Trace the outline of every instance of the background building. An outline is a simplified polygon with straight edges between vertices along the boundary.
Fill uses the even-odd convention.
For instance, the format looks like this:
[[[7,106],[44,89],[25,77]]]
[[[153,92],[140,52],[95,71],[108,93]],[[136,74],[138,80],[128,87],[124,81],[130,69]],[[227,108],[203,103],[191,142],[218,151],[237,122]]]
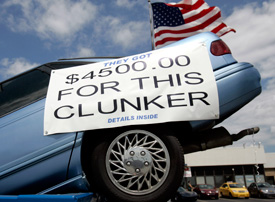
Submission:
[[[264,168],[266,177],[266,181],[270,183],[271,184],[275,184],[275,153],[266,153],[266,158],[267,162],[264,164]]]
[[[274,185],[275,167],[275,153],[264,153],[264,147],[260,144],[257,145],[238,147],[224,147],[185,155],[185,162],[188,169],[192,171],[188,173],[184,179],[183,183],[186,183],[189,179],[192,185],[201,184],[211,184],[218,188],[226,181],[233,181],[248,186],[253,182],[264,182],[266,181]]]

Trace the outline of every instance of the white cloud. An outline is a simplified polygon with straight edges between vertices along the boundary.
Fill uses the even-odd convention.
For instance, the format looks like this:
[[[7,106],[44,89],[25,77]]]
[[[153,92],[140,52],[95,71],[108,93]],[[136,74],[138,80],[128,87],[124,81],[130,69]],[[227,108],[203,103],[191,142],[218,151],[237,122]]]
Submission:
[[[71,1],[73,0],[60,0],[56,1],[46,0],[41,1],[35,0],[26,0],[22,1],[18,0],[9,0],[4,3],[1,7],[8,9],[16,8],[20,10],[22,15],[17,15],[20,13],[8,12],[7,11],[6,16],[10,29],[15,32],[19,31],[22,32],[35,32],[39,37],[49,39],[68,40],[85,27],[90,22],[95,19],[97,12],[97,7],[87,0]]]
[[[111,48],[119,46],[125,53],[129,50],[133,50],[137,47],[141,47],[147,42],[149,37],[143,37],[146,36],[150,36],[150,28],[148,19],[144,20],[145,21],[134,19],[129,21],[129,15],[118,13],[109,12],[108,15],[104,15],[101,11],[108,7],[103,4],[99,4],[95,5],[92,1],[86,0],[80,0],[76,1],[72,0],[57,0],[59,1],[45,0],[41,1],[37,0],[9,0],[0,5],[2,16],[1,14],[2,19],[6,19],[5,24],[7,26],[14,32],[21,32],[35,35],[44,40],[44,46],[50,49],[63,47],[75,44],[74,48],[78,46],[76,43],[83,44],[84,38],[89,45],[97,45],[101,46],[103,42],[107,42],[106,48]],[[148,8],[148,3],[137,0],[120,0],[114,2],[114,6],[121,7],[118,9],[123,9],[126,14],[132,9],[144,7]]]
[[[235,8],[233,13],[224,21],[229,25],[236,29],[237,32],[235,34],[231,33],[224,36],[224,39],[230,47],[232,51],[234,56],[240,61],[248,61],[259,66],[257,66],[261,72],[262,78],[273,77],[275,76],[275,72],[273,68],[275,60],[274,56],[275,48],[275,26],[274,22],[275,16],[275,1],[264,1],[260,7],[254,4],[248,4],[241,8]]]
[[[71,57],[73,58],[82,57],[93,57],[95,56],[95,52],[90,48],[81,46],[79,46],[76,50],[75,52],[71,53]]]
[[[1,71],[1,76],[5,79],[14,75],[21,73],[34,67],[39,65],[36,63],[32,63],[28,61],[24,58],[15,58],[11,59],[5,58],[0,61],[0,66],[2,66]]]
[[[229,33],[223,37],[224,41],[228,44],[233,53],[234,57],[240,61],[246,61],[252,63],[259,70],[265,85],[262,94],[238,112],[233,115],[221,124],[227,127],[231,133],[236,133],[243,129],[256,126],[260,126],[261,130],[252,140],[251,137],[247,137],[237,143],[238,144],[255,141],[261,142],[266,146],[275,146],[275,137],[274,139],[275,131],[275,81],[275,73],[274,69],[275,59],[274,55],[275,51],[275,28],[274,24],[275,14],[275,1],[265,1],[263,2],[259,2],[260,6],[253,4],[248,4],[243,7],[235,8],[231,16],[224,20],[228,25],[235,28],[237,32],[236,34]]]
[[[145,1],[135,0],[116,0],[115,2],[117,6],[121,7],[125,7],[129,9],[130,9],[138,5],[145,5],[146,3]],[[149,6],[147,5],[146,5],[147,7]]]
[[[236,134],[242,130],[248,128],[259,126],[260,128],[260,132],[252,136],[247,136],[233,144],[239,146],[244,145],[242,144],[251,145],[260,142],[266,147],[274,147],[275,143],[275,137],[274,139],[275,131],[275,118],[274,114],[275,114],[275,88],[268,90],[264,90],[261,95],[256,98],[239,111],[231,116],[231,117],[225,120],[221,125],[228,129],[231,134]]]
[[[245,128],[247,128],[255,126],[263,126],[269,130],[271,132],[271,128],[275,126],[275,109],[274,105],[275,101],[275,89],[270,89],[272,90],[264,90],[260,96],[259,96],[254,100],[238,112],[233,115],[226,121],[229,126],[230,124],[230,129],[236,132]]]
[[[106,40],[110,42],[114,45],[118,45],[123,50],[127,50],[136,48],[141,45],[147,42],[148,38],[144,36],[150,35],[150,30],[149,23],[146,21],[130,21],[125,23],[125,21],[119,18],[109,16],[102,18],[101,22],[103,22],[97,28],[98,33],[103,35]]]
[[[146,36],[148,34],[144,28],[144,26],[145,28],[147,23],[145,22],[136,22],[132,21],[125,24],[121,24],[119,29],[117,26],[113,26],[112,31],[111,37],[114,43],[122,45],[123,48],[128,49],[132,47],[135,47],[141,43],[144,43],[146,39],[148,38],[143,36]]]

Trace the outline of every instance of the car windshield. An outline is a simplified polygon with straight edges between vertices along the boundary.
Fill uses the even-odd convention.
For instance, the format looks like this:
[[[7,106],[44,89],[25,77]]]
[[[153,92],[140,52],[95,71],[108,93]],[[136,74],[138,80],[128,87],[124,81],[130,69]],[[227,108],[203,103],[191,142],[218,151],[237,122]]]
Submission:
[[[72,62],[65,63],[56,63],[46,64],[17,76],[1,83],[0,84],[0,117],[19,109],[41,99],[45,97],[47,92],[50,77],[50,73],[52,69],[59,69],[86,64],[88,63]]]
[[[272,186],[268,183],[257,183],[257,186],[260,188],[267,188]]]
[[[202,189],[214,189],[214,186],[205,184],[206,185],[199,185],[199,188]]]
[[[180,192],[184,192],[185,191],[183,187],[179,187],[178,190]]]
[[[229,184],[229,187],[232,188],[243,188],[243,186],[239,184]]]

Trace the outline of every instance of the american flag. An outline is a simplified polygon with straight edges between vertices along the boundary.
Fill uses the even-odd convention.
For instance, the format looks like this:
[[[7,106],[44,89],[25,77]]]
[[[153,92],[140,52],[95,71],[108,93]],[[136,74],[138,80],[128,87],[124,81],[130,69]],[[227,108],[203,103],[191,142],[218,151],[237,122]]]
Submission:
[[[202,0],[183,0],[177,3],[165,4],[167,3],[152,3],[153,16],[154,28],[154,38],[155,48],[159,48],[167,45],[174,42],[185,38],[199,33],[204,32],[210,31],[218,35],[219,37],[231,31],[235,32],[235,30],[229,27],[222,22],[221,13],[219,7],[209,7],[209,5]]]

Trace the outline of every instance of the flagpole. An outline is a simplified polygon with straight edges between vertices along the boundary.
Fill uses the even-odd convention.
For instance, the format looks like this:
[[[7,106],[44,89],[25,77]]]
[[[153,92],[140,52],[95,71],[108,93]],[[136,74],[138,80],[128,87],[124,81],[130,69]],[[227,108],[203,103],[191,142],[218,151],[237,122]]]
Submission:
[[[152,50],[156,49],[155,48],[154,39],[154,32],[153,21],[152,8],[151,4],[151,0],[148,0],[149,8],[150,22],[151,36]]]

